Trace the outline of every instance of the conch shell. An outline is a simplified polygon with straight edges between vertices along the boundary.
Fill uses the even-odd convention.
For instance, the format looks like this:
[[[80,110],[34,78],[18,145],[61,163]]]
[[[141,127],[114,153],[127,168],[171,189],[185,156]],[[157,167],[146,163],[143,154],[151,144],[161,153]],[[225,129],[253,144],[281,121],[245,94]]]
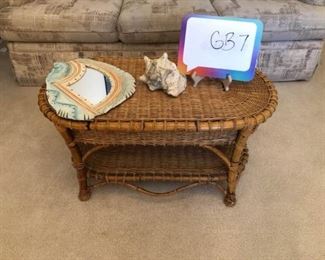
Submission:
[[[144,56],[145,68],[145,74],[140,77],[139,79],[148,85],[149,89],[152,91],[159,89],[161,89],[169,95],[176,97],[182,93],[185,89],[187,85],[187,81],[185,76],[180,73],[177,68],[176,64],[168,60],[168,54],[164,53],[160,58],[152,60],[146,56]]]

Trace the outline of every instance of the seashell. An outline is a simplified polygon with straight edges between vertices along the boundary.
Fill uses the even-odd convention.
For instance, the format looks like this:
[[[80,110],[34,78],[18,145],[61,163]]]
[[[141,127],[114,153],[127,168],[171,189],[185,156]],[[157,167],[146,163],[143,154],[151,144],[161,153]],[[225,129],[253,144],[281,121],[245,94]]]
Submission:
[[[176,97],[182,93],[185,89],[187,85],[186,77],[179,72],[175,63],[171,62],[168,58],[168,54],[164,53],[160,58],[152,60],[146,56],[144,57],[145,67],[145,74],[139,77],[142,82],[146,83],[151,91],[155,91],[156,90],[161,89],[169,95]]]

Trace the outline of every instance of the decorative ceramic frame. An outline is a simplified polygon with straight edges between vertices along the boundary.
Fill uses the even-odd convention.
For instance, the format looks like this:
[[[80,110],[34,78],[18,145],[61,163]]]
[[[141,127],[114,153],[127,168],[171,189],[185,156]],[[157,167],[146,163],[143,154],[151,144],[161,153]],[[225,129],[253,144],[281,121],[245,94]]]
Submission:
[[[135,92],[135,79],[128,73],[116,67],[109,64],[89,59],[78,59],[65,63],[55,63],[53,68],[46,80],[47,95],[50,105],[55,109],[59,116],[76,120],[91,120],[96,116],[105,113],[116,106],[123,102]],[[85,98],[76,93],[71,86],[80,80],[85,75],[87,68],[90,68],[100,72],[110,81],[110,90],[107,96],[96,105],[92,104]]]

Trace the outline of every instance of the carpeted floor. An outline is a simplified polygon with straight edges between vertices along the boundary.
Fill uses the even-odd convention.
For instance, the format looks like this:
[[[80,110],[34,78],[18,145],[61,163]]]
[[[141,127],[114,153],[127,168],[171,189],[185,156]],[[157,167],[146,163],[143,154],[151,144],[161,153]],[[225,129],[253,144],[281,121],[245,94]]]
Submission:
[[[325,180],[325,57],[311,82],[277,83],[280,99],[278,110],[268,122],[260,127],[249,142],[250,158],[244,175],[238,187],[238,202],[235,208],[226,208],[222,201],[222,195],[211,187],[202,186],[170,197],[157,198],[145,196],[121,187],[108,186],[97,189],[88,202],[80,202],[77,198],[77,185],[75,173],[70,164],[70,155],[63,142],[49,121],[44,118],[37,108],[37,88],[21,88],[15,83],[6,54],[0,53],[0,254],[0,260],[31,259],[110,259],[172,259],[201,260],[229,259],[240,260],[263,259],[318,260],[325,259]],[[161,185],[151,184],[155,189],[162,189]]]

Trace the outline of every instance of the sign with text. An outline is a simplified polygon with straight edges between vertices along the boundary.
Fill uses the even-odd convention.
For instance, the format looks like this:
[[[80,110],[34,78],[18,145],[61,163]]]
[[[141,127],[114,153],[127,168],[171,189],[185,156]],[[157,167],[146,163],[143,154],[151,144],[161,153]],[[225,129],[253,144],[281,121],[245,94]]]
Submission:
[[[239,18],[223,17],[205,15],[191,14],[184,17],[181,30],[178,57],[178,68],[184,74],[193,74],[195,71],[197,75],[225,79],[229,74],[234,80],[245,81],[251,81],[254,77],[256,64],[261,43],[263,31],[263,24],[260,20]]]

